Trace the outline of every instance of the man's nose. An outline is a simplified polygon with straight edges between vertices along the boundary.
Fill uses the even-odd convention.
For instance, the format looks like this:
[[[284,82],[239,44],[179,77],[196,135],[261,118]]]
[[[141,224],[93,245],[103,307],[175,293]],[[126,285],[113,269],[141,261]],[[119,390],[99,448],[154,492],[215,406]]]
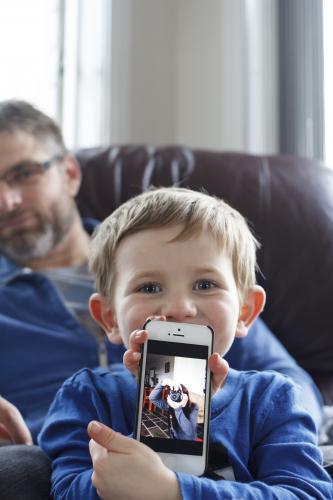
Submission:
[[[191,297],[178,295],[169,299],[166,304],[162,308],[162,315],[166,316],[167,320],[171,321],[175,321],[179,322],[186,321],[186,319],[195,317],[197,314],[197,307]]]
[[[0,212],[2,213],[9,212],[16,208],[21,204],[22,200],[21,192],[17,189],[9,186],[5,182],[0,180]]]

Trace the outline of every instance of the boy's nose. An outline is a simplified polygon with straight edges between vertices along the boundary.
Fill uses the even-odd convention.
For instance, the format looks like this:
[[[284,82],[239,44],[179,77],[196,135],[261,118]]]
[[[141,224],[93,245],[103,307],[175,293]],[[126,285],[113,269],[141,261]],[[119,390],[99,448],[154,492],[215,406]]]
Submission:
[[[194,318],[197,314],[197,308],[194,302],[190,298],[186,297],[179,297],[179,296],[171,299],[163,306],[162,311],[162,315],[166,316],[167,320],[171,321],[182,322],[189,318]]]
[[[0,213],[4,213],[9,212],[16,208],[20,205],[22,201],[22,197],[20,191],[16,189],[10,187],[4,182],[0,180]]]

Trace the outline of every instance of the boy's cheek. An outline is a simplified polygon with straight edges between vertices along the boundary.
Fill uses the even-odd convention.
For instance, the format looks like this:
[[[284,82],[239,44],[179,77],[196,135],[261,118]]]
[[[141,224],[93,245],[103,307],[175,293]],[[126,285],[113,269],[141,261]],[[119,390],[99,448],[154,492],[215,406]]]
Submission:
[[[120,321],[118,325],[117,337],[118,341],[117,343],[123,343],[123,344],[128,350],[129,346],[129,340],[130,336],[133,331],[141,329],[142,327],[141,323],[135,322],[126,322]],[[113,343],[115,343],[114,341],[114,337],[111,332],[108,336],[109,340]]]
[[[118,316],[119,322],[120,333],[123,339],[127,342],[130,335],[134,330],[138,330],[142,329],[148,317],[150,317],[153,313],[150,308],[142,306],[135,306],[129,304],[126,309],[126,305],[122,310],[119,317]]]
[[[229,350],[234,341],[235,337],[235,335],[231,335],[227,337],[222,337],[222,338],[218,335],[215,334],[213,347],[213,351],[218,353],[223,357]]]

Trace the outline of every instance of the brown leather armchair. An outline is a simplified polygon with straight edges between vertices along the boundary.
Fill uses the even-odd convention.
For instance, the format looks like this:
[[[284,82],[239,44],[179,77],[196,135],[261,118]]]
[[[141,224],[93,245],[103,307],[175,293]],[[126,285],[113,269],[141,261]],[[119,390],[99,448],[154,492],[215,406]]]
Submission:
[[[333,404],[333,307],[333,171],[316,161],[302,158],[282,156],[258,156],[243,154],[194,150],[177,146],[161,147],[157,148],[137,145],[87,149],[75,152],[83,169],[83,182],[77,200],[82,215],[103,219],[122,202],[146,189],[151,185],[160,186],[177,185],[199,190],[203,188],[208,192],[223,198],[242,213],[248,220],[262,246],[258,255],[260,270],[258,281],[267,291],[268,299],[263,318],[272,330],[304,369],[310,373],[319,387],[327,404]]]

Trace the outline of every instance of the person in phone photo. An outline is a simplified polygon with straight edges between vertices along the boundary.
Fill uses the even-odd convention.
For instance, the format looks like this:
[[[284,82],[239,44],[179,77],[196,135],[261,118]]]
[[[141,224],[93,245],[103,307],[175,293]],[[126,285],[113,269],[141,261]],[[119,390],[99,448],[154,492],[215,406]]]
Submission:
[[[55,498],[79,499],[131,499],[254,498],[258,499],[333,498],[332,481],[322,465],[322,456],[318,447],[315,424],[300,402],[299,390],[289,378],[275,372],[238,371],[230,368],[223,358],[235,339],[245,337],[250,327],[265,306],[265,292],[256,282],[256,250],[258,245],[245,220],[238,212],[221,200],[206,194],[180,188],[161,188],[148,191],[125,202],[102,223],[93,236],[90,249],[90,268],[95,276],[97,292],[90,297],[90,312],[112,342],[123,342],[127,349],[124,355],[124,365],[112,365],[109,369],[81,370],[65,382],[54,399],[39,437],[39,444],[53,461],[52,494]],[[192,324],[209,325],[214,331],[214,350],[208,361],[211,377],[210,451],[207,470],[203,477],[171,470],[151,448],[132,438],[135,421],[137,381],[141,344],[147,341],[148,332],[141,328],[149,318]]]
[[[169,379],[166,379],[157,384],[149,396],[149,400],[155,405],[163,410],[167,410],[169,422],[169,431],[170,437],[174,439],[191,440],[197,440],[197,430],[199,406],[191,401],[188,389],[183,384],[179,384]],[[169,390],[166,400],[162,397],[164,388],[168,388]]]

